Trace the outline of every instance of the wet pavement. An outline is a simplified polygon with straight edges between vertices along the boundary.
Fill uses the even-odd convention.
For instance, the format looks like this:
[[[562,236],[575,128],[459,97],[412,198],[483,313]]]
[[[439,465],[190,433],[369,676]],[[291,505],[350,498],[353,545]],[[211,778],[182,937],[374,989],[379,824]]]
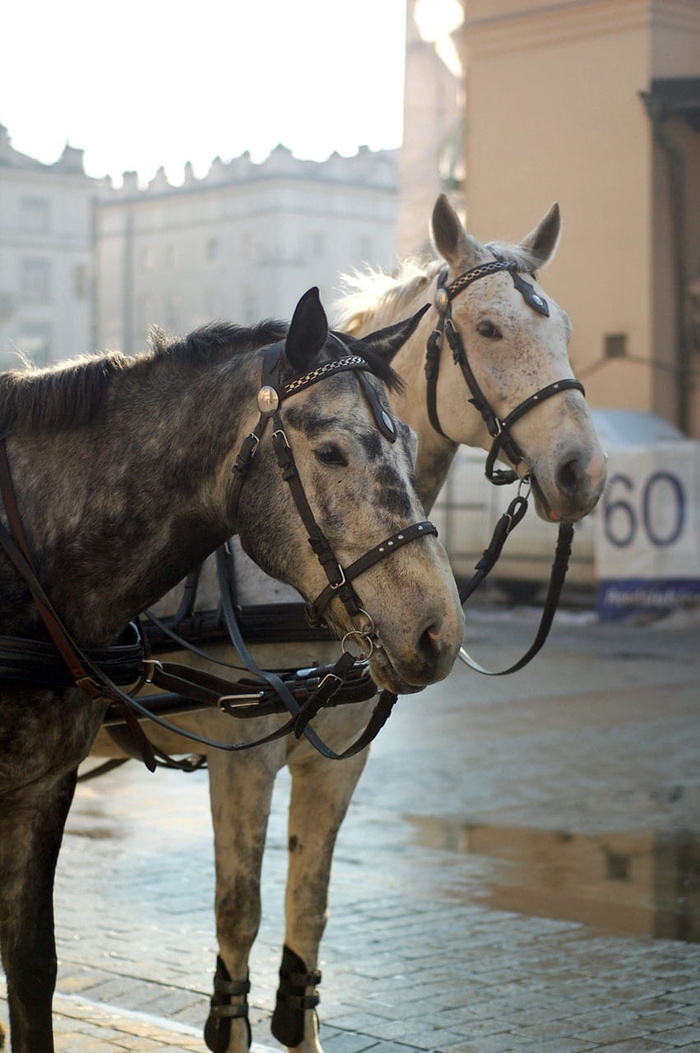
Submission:
[[[326,1053],[507,1053],[514,1050],[536,1053],[700,1051],[700,618],[681,615],[650,625],[601,625],[584,610],[561,615],[543,653],[524,671],[503,679],[483,678],[459,664],[447,682],[399,702],[377,742],[338,840],[331,891],[331,916],[322,946],[321,1037]],[[78,789],[57,877],[57,932],[61,962],[56,1007],[60,1053],[107,1053],[114,1050],[200,1050],[214,962],[213,869],[206,773],[149,772],[135,762]],[[251,963],[253,1033],[258,1047],[279,1048],[268,1032],[281,950],[288,775],[278,776],[264,869],[264,918]],[[533,612],[479,608],[468,619],[468,646],[481,661],[505,667],[530,643],[536,622]]]

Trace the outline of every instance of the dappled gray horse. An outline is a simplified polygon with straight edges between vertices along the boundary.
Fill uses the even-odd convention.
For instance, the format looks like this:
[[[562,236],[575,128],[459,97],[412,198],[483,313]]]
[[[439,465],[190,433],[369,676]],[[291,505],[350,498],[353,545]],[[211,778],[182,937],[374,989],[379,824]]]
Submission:
[[[445,198],[438,199],[431,221],[437,258],[421,263],[409,261],[397,276],[373,274],[352,280],[352,292],[338,308],[338,326],[356,336],[406,317],[430,300],[435,305],[397,354],[393,363],[406,383],[389,394],[396,413],[414,428],[420,438],[416,467],[419,490],[428,510],[442,485],[459,444],[493,448],[493,428],[475,404],[461,365],[465,353],[482,395],[500,423],[534,394],[573,378],[568,356],[570,325],[565,312],[543,291],[534,274],[552,258],[560,233],[559,209],[555,206],[520,244],[484,246],[468,234]],[[271,1029],[280,1042],[296,1053],[321,1053],[316,1014],[319,948],[326,921],[329,877],[336,836],[367,758],[367,750],[339,764],[325,759],[303,742],[287,739],[234,757],[211,749],[208,753],[216,858],[216,917],[219,953],[212,1010],[205,1032],[209,1047],[217,1053],[244,1053],[251,1039],[247,1019],[248,957],[260,923],[260,873],[272,790],[276,773],[287,764],[293,777],[289,817],[289,869],[286,894],[286,925],[280,983]],[[530,473],[538,512],[548,522],[576,521],[594,508],[605,481],[604,460],[582,391],[564,384],[514,420],[508,452],[499,446],[497,453],[522,476]],[[313,726],[336,751],[346,748],[366,725],[375,700],[319,713]],[[265,668],[285,668],[334,660],[336,649],[327,643],[298,643],[253,646],[257,662]],[[243,605],[295,598],[293,593],[265,577],[238,551],[238,601]],[[185,726],[234,739],[241,734],[240,724],[213,711],[177,720]],[[430,339],[447,324],[446,299],[450,306],[449,321],[466,351],[452,351],[446,340]],[[272,716],[244,725],[251,737],[266,734],[284,719]],[[157,743],[175,753],[191,752],[187,742],[157,732]],[[117,751],[101,736],[100,753],[113,756]],[[230,647],[215,648],[218,655],[232,659]],[[426,349],[430,343],[429,370],[426,374]]]
[[[313,289],[298,304],[288,333],[272,322],[248,330],[222,324],[204,329],[131,360],[115,353],[0,377],[0,445],[8,456],[2,492],[5,511],[0,569],[0,658],[4,673],[0,695],[0,936],[8,989],[13,1053],[52,1053],[51,1002],[56,970],[52,897],[54,871],[79,764],[87,754],[110,701],[100,681],[85,675],[76,689],[48,640],[68,639],[71,662],[115,642],[124,626],[234,533],[265,570],[313,599],[329,583],[277,464],[267,417],[292,454],[318,531],[316,540],[338,575],[369,549],[424,518],[415,487],[408,427],[393,425],[393,443],[377,428],[376,407],[389,414],[382,383],[397,384],[389,361],[416,324],[413,320],[362,340],[329,338],[326,317]],[[463,618],[447,558],[437,539],[428,532],[373,565],[352,584],[363,613],[358,618],[334,598],[325,613],[328,624],[340,634],[372,627],[371,673],[378,684],[392,691],[414,691],[448,674],[462,641]],[[12,666],[18,648],[43,655],[43,683],[29,682],[37,673]],[[266,811],[269,797],[263,785],[260,808]]]

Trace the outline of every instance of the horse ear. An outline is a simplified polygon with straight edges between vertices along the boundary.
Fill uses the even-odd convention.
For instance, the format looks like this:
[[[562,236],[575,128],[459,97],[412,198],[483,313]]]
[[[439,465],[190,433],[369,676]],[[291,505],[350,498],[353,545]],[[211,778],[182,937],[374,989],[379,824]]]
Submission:
[[[383,357],[389,364],[397,352],[406,342],[414,332],[423,316],[431,305],[427,304],[410,318],[377,331],[364,337],[356,342],[366,346]]]
[[[557,247],[561,231],[561,214],[559,204],[555,202],[540,222],[521,242],[521,248],[535,260],[535,270],[545,266],[553,257]]]
[[[431,223],[432,235],[435,246],[452,270],[465,270],[476,264],[479,253],[479,246],[477,240],[467,233],[461,221],[445,195],[441,194],[438,198],[433,210]]]
[[[295,309],[285,342],[286,357],[294,369],[301,374],[306,372],[316,363],[319,353],[324,346],[328,336],[328,323],[326,314],[320,300],[318,287],[312,287],[300,299]]]

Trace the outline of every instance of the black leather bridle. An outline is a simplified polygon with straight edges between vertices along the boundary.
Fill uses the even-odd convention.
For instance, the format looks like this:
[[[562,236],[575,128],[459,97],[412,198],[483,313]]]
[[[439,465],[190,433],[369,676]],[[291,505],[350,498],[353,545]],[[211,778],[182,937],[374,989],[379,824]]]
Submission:
[[[346,356],[327,363],[285,384],[281,379],[283,343],[267,348],[264,358],[261,387],[257,399],[260,415],[257,423],[244,441],[234,464],[234,490],[232,500],[235,520],[243,486],[254,463],[255,453],[268,424],[272,424],[272,441],[277,461],[308,534],[309,541],[329,582],[316,599],[307,605],[307,615],[311,624],[319,624],[323,619],[323,613],[334,597],[340,599],[351,617],[364,616],[371,624],[371,619],[364,609],[352,583],[361,574],[386,556],[419,537],[438,533],[436,528],[430,521],[422,521],[402,529],[371,549],[348,567],[342,567],[312,512],[296,467],[291,445],[281,418],[280,409],[283,402],[326,377],[348,370],[354,371],[379,429],[390,442],[396,442],[397,431],[393,422],[383,409],[364,373],[371,368],[361,356]],[[371,646],[372,634],[363,633]],[[345,348],[337,335],[333,334],[335,340]]]
[[[498,417],[485,396],[473,370],[462,338],[452,319],[451,303],[465,288],[484,277],[503,271],[509,272],[515,287],[532,309],[545,316],[549,317],[549,304],[520,275],[516,262],[498,258],[467,271],[448,284],[448,270],[440,272],[434,305],[439,315],[436,326],[428,341],[425,366],[427,382],[427,405],[431,426],[444,438],[449,439],[440,424],[437,411],[437,386],[443,337],[447,339],[455,364],[459,365],[471,395],[469,400],[479,411],[485,423],[492,440],[485,468],[486,477],[494,484],[501,485],[515,481],[519,477],[514,470],[493,468],[499,453],[503,451],[514,466],[527,460],[511,432],[512,425],[529,411],[547,399],[563,391],[573,389],[585,394],[583,385],[575,378],[565,378],[545,386],[531,395],[502,418]]]
[[[485,467],[485,476],[494,485],[510,484],[520,478],[523,485],[531,481],[529,471],[520,477],[515,469],[495,468],[496,459],[502,450],[513,466],[528,462],[511,431],[516,421],[545,400],[567,390],[577,390],[586,395],[583,385],[575,378],[564,378],[543,387],[521,402],[502,419],[495,413],[477,380],[460,333],[452,319],[452,301],[472,283],[495,273],[508,272],[516,289],[531,309],[548,318],[550,313],[548,302],[523,278],[521,269],[515,261],[503,259],[492,249],[495,259],[468,270],[450,282],[447,268],[440,271],[434,305],[438,313],[437,323],[428,340],[425,364],[428,416],[434,430],[448,441],[454,442],[441,427],[437,410],[437,386],[443,340],[447,339],[454,361],[460,368],[470,393],[469,402],[479,410],[492,440]],[[495,671],[488,670],[470,656],[463,646],[458,657],[476,672],[489,676],[506,675],[520,670],[538,653],[548,636],[566,575],[573,537],[573,524],[561,522],[559,526],[558,541],[548,591],[535,640],[526,653],[506,669]],[[490,543],[476,565],[474,577],[460,589],[460,600],[464,604],[493,568],[511,531],[522,519],[527,509],[527,497],[518,493],[497,523]]]

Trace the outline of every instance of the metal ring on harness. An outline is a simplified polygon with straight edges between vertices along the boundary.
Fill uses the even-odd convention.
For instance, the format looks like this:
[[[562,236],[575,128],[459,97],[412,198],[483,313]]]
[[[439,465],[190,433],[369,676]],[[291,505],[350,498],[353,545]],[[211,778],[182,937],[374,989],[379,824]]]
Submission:
[[[350,654],[357,658],[360,658],[366,661],[371,657],[374,651],[374,643],[372,635],[360,630],[351,630],[342,637],[341,646],[344,653]],[[352,638],[354,642],[357,637],[356,645],[360,653],[356,656],[351,649],[349,643]]]

